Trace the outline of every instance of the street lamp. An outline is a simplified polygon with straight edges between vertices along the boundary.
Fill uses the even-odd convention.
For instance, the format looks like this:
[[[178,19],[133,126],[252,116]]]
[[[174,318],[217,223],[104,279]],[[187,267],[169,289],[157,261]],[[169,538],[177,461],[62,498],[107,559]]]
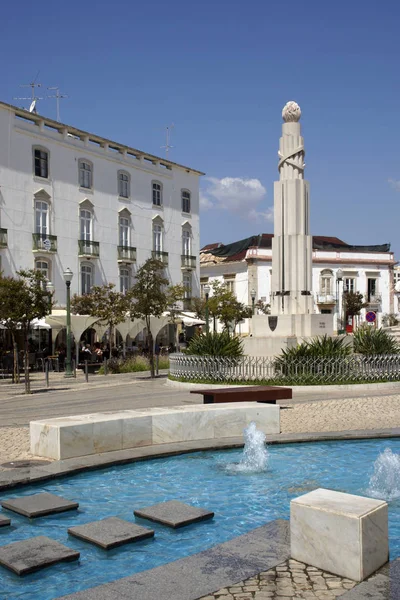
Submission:
[[[340,298],[340,282],[343,281],[344,271],[340,268],[339,268],[336,273],[336,291],[337,313],[337,330],[339,335],[340,331],[339,326],[339,318],[341,322],[341,314],[339,298]]]
[[[252,315],[256,314],[255,313],[255,306],[256,290],[253,288],[250,293],[251,298],[252,302]]]
[[[67,312],[66,324],[67,336],[67,351],[66,362],[65,377],[69,378],[73,377],[71,359],[71,323],[70,300],[70,287],[73,276],[73,273],[69,267],[64,271],[63,276],[66,286],[66,294],[67,304],[66,308]]]
[[[204,292],[206,301],[205,308],[206,329],[206,333],[208,336],[209,330],[209,309],[208,304],[210,289],[210,287],[207,283],[204,287]]]

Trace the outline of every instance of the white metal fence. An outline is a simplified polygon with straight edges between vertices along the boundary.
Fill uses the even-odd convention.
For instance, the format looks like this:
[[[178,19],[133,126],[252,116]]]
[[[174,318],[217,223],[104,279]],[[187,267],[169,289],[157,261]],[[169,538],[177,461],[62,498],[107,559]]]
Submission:
[[[246,356],[239,358],[200,356],[177,353],[170,355],[170,375],[178,379],[190,381],[202,380],[216,383],[224,381],[231,382],[253,382],[261,381],[279,385],[331,384],[386,381],[400,381],[400,355],[366,357],[359,355],[354,355],[347,357],[307,358],[289,359],[278,357],[254,357]]]

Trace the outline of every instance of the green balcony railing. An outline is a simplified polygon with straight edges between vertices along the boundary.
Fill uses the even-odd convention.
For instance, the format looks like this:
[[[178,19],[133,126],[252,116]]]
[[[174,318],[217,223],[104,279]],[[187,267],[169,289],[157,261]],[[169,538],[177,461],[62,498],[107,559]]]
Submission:
[[[185,255],[181,255],[181,264],[182,268],[196,269],[196,256]]]
[[[152,258],[156,259],[160,261],[165,265],[168,265],[168,252],[159,251],[157,250],[153,250],[152,253]]]
[[[3,228],[0,228],[0,248],[4,248],[7,247],[8,243],[8,230]]]
[[[79,256],[86,257],[99,257],[99,250],[100,252],[99,246],[100,246],[99,242],[87,240],[78,240],[79,248]]]
[[[57,236],[39,233],[33,233],[33,251],[57,252]]]
[[[132,262],[136,262],[136,249],[135,247],[125,246],[118,246],[118,260],[121,261]]]

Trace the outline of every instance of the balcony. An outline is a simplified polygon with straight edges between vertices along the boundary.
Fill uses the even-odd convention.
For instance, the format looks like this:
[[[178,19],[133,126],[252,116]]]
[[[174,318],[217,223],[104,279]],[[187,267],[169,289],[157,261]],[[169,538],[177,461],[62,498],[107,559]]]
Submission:
[[[0,248],[6,248],[8,245],[8,230],[3,228],[0,228]]]
[[[117,247],[118,251],[118,262],[123,263],[132,263],[136,262],[136,249],[135,247],[125,246],[119,246]]]
[[[37,233],[32,234],[33,238],[33,252],[44,252],[53,253],[57,252],[57,236],[45,234]]]
[[[326,305],[332,305],[336,304],[336,295],[332,294],[324,294],[318,293],[317,296],[317,304]]]
[[[195,269],[196,267],[196,256],[185,255],[181,255],[181,268],[184,269]]]
[[[92,241],[88,240],[78,240],[79,248],[79,257],[84,258],[99,258],[99,242]]]
[[[366,302],[367,302],[368,307],[372,308],[373,307],[379,307],[381,303],[382,299],[382,295],[380,294],[370,294],[367,298]]]
[[[153,250],[152,253],[152,258],[161,261],[166,267],[168,264],[168,252],[159,251],[157,250]]]

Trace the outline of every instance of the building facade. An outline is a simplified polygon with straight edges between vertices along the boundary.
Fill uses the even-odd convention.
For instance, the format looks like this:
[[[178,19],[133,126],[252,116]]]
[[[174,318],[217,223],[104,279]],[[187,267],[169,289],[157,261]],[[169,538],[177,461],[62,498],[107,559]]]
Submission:
[[[312,288],[313,306],[315,314],[333,314],[335,332],[344,327],[344,305],[346,292],[360,292],[368,306],[362,310],[358,321],[363,322],[367,312],[374,312],[376,316],[376,325],[380,325],[384,314],[393,313],[397,306],[395,301],[394,276],[395,259],[388,244],[376,246],[356,246],[347,244],[338,238],[314,236],[312,242]],[[271,304],[272,262],[272,242],[273,234],[263,234],[227,245],[211,244],[202,248],[200,255],[200,278],[201,292],[204,296],[204,286],[216,280],[226,283],[241,303],[251,306],[253,295],[256,304],[259,300],[265,304]],[[240,334],[251,334],[251,321],[246,321],[239,325]]]
[[[151,256],[161,259],[172,284],[185,283],[187,299],[199,293],[199,178],[203,173],[44,117],[0,102],[0,249],[1,267],[4,275],[14,275],[19,269],[37,268],[54,284],[56,304],[65,305],[65,286],[62,274],[68,266],[74,274],[71,286],[71,293],[83,294],[89,292],[92,286],[113,282],[121,292],[131,287],[138,266]]]

